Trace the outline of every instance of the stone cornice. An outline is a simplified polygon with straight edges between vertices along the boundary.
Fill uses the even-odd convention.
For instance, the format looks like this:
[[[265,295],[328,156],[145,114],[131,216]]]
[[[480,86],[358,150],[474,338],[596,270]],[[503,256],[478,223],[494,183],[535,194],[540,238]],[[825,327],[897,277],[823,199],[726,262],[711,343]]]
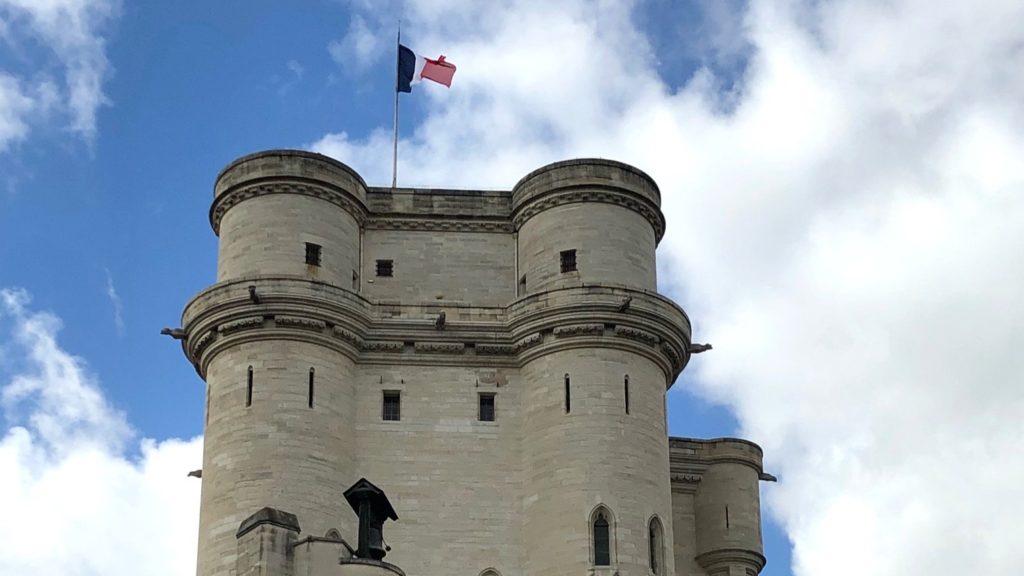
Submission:
[[[695,558],[698,564],[710,574],[732,574],[733,572],[727,571],[729,566],[741,565],[749,576],[756,576],[766,564],[766,558],[760,553],[754,550],[735,548],[720,548],[698,554]]]
[[[515,230],[510,219],[466,219],[435,217],[415,217],[371,215],[365,222],[365,229],[382,230],[460,232],[511,233]]]
[[[310,342],[332,348],[358,362],[424,365],[444,364],[473,366],[484,365],[517,366],[554,351],[595,347],[624,350],[649,358],[662,368],[670,385],[686,363],[690,327],[681,309],[656,293],[603,286],[589,286],[561,289],[532,295],[502,308],[449,307],[450,321],[440,333],[433,324],[438,312],[446,307],[442,304],[409,306],[375,305],[353,292],[327,284],[291,277],[264,277],[217,284],[196,296],[186,307],[181,324],[187,335],[181,345],[202,376],[214,356],[225,349],[247,341],[285,340]],[[261,298],[253,303],[247,287],[253,286]],[[622,300],[631,298],[629,310],[619,310]]]
[[[221,220],[228,209],[247,199],[274,194],[284,194],[303,195],[321,199],[336,205],[350,213],[361,225],[366,222],[368,213],[366,207],[350,193],[319,181],[304,181],[294,178],[277,181],[272,180],[243,184],[225,191],[217,196],[210,208],[209,217],[214,233],[219,234]]]
[[[613,204],[624,207],[636,212],[648,220],[654,230],[656,243],[660,241],[665,231],[665,218],[657,205],[648,198],[614,187],[603,187],[593,184],[560,188],[532,198],[516,208],[512,219],[514,227],[517,231],[532,217],[548,209],[568,204],[590,202]]]
[[[701,439],[677,437],[669,437],[669,461],[673,490],[677,492],[695,492],[696,486],[688,480],[696,477],[698,481],[711,467],[724,464],[740,465],[751,469],[753,474],[758,478],[764,480],[761,448],[756,444],[747,440],[736,438],[723,438]]]

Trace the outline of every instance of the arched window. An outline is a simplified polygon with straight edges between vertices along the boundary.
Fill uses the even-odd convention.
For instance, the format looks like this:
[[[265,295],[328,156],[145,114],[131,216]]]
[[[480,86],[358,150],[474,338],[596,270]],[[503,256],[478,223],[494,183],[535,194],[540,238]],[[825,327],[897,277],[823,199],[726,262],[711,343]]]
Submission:
[[[663,532],[661,523],[657,516],[651,518],[648,531],[649,557],[651,572],[657,576],[664,575]]]
[[[489,568],[481,572],[480,576],[500,576],[499,572],[493,568]]]
[[[592,561],[594,566],[610,566],[612,562],[612,552],[613,544],[612,540],[613,526],[613,519],[609,510],[603,506],[599,506],[592,514],[591,523],[592,548],[593,550]]]

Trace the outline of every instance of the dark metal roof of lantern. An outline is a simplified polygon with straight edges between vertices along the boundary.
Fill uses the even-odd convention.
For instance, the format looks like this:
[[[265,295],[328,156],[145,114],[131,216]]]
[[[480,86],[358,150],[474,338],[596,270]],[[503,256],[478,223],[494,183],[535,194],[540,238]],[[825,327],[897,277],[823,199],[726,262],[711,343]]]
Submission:
[[[362,478],[344,492],[344,496],[359,518],[358,548],[356,552],[356,557],[381,560],[390,548],[383,543],[382,526],[387,519],[397,520],[398,516],[383,491],[364,478]]]

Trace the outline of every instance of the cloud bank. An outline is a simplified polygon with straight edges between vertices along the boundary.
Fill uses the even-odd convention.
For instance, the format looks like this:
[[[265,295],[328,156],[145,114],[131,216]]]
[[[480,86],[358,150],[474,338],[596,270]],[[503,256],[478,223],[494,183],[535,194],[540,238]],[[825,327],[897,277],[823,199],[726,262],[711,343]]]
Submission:
[[[0,449],[0,492],[4,497],[4,513],[8,521],[0,522],[0,573],[46,576],[107,575],[180,575],[194,572],[200,483],[185,474],[201,462],[202,439],[155,441],[147,438],[133,446],[133,432],[124,415],[108,403],[84,362],[61,348],[56,338],[61,322],[51,314],[32,310],[27,292],[7,289],[0,291],[0,399],[4,412]]]
[[[460,67],[451,91],[426,85],[408,98],[423,98],[429,111],[417,126],[405,126],[398,178],[406,185],[511,186],[520,176],[547,162],[574,156],[614,157],[646,169],[660,184],[669,228],[661,247],[660,285],[690,310],[698,340],[714,342],[715,351],[694,361],[695,392],[734,409],[744,434],[761,443],[780,484],[766,487],[766,503],[792,539],[796,574],[870,575],[1004,573],[1024,564],[1014,522],[1024,514],[1024,356],[1015,349],[1024,332],[1024,106],[1024,4],[1014,1],[943,3],[920,1],[753,1],[735,13],[704,14],[703,25],[727,29],[692,31],[712,44],[696,47],[692,57],[707,64],[684,78],[670,79],[637,15],[646,5],[621,2],[512,2],[501,5],[413,0],[404,5],[404,19],[419,26],[408,34],[421,53],[443,52]],[[389,126],[363,138],[328,133],[310,146],[352,165],[372,182],[385,183],[391,174]],[[350,58],[366,56],[352,43]],[[368,7],[367,22],[382,19]]]
[[[47,120],[55,109],[66,116],[68,129],[91,144],[96,135],[98,108],[108,103],[103,91],[103,83],[113,72],[106,56],[104,30],[119,12],[120,0],[0,0],[0,38],[26,65],[26,71],[21,74],[0,70],[0,152],[26,138],[32,125]],[[56,75],[63,76],[63,82],[57,82]]]

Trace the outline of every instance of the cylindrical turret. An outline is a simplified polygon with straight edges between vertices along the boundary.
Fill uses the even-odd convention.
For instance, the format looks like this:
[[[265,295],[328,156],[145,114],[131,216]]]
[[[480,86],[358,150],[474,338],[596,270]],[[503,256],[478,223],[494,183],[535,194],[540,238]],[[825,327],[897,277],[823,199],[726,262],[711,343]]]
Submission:
[[[674,564],[667,550],[672,542],[671,503],[664,396],[682,356],[677,347],[690,341],[684,313],[656,296],[655,247],[665,228],[657,186],[646,174],[631,166],[607,160],[583,159],[550,164],[526,176],[513,188],[513,217],[518,236],[520,303],[523,317],[540,331],[535,347],[522,354],[523,437],[525,574],[539,576],[586,573],[628,576],[674,575]]]
[[[664,411],[665,374],[654,362],[629,352],[609,349],[594,348],[565,350],[546,354],[524,365],[522,372],[525,428],[522,441],[524,460],[524,544],[526,551],[526,575],[585,574],[591,568],[629,576],[646,576],[651,573],[648,529],[652,518],[658,517],[662,531],[658,534],[660,550],[671,549],[671,499]],[[595,535],[595,522],[607,522],[607,550]],[[670,558],[658,570],[658,576],[674,574]],[[625,381],[628,375],[628,414]]]
[[[752,573],[758,573],[765,564],[762,546],[759,495],[759,484],[762,454],[760,448],[751,442],[736,439],[701,440],[702,448],[701,458],[708,463],[694,498],[697,545],[697,562],[712,576]]]
[[[183,325],[190,336],[185,347],[207,384],[207,397],[200,524],[199,576],[228,576],[235,568],[236,545],[234,533],[241,521],[264,506],[286,510],[301,518],[303,533],[322,536],[331,527],[350,532],[350,514],[340,494],[353,481],[355,353],[330,332],[335,324],[324,316],[332,307],[359,299],[344,294],[353,287],[353,272],[358,270],[360,222],[365,216],[365,184],[350,168],[325,156],[299,151],[270,151],[243,157],[226,168],[217,179],[210,221],[220,238],[218,284],[196,297],[186,308]],[[322,281],[342,288],[322,286]]]
[[[217,178],[210,215],[211,224],[220,237],[218,260],[218,282],[256,276],[297,276],[330,283],[345,288],[352,288],[359,269],[360,222],[365,218],[366,185],[360,176],[344,164],[325,156],[308,152],[288,150],[272,150],[242,157],[225,168]]]
[[[513,217],[518,236],[520,295],[556,288],[586,284],[615,284],[650,290],[656,290],[655,248],[664,231],[664,218],[660,211],[660,193],[654,181],[642,171],[623,163],[600,159],[577,159],[550,164],[531,173],[519,181],[513,189]]]

